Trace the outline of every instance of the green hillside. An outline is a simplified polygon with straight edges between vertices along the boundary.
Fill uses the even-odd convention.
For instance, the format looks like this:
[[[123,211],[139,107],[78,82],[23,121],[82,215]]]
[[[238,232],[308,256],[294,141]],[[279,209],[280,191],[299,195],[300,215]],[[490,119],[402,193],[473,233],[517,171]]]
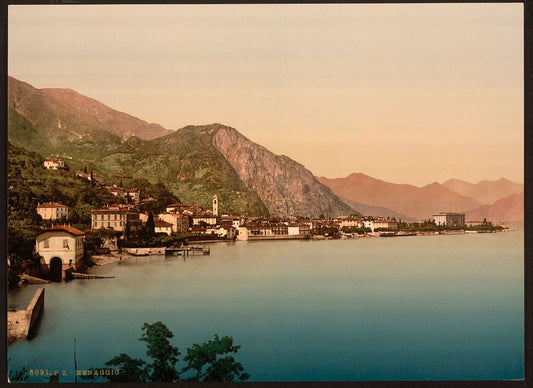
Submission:
[[[233,129],[219,124],[200,126],[189,126],[173,132],[112,109],[94,100],[67,89],[35,89],[30,85],[10,77],[8,84],[8,139],[12,144],[36,153],[42,158],[59,157],[69,164],[72,178],[77,170],[86,169],[103,175],[106,183],[121,185],[127,189],[137,186],[146,197],[150,191],[166,198],[155,198],[166,202],[172,198],[179,198],[184,203],[210,208],[213,195],[219,195],[220,211],[238,215],[263,216],[308,216],[348,214],[354,212],[325,186],[319,183],[305,167],[288,158],[275,155],[261,146],[250,141]],[[157,189],[147,190],[147,185],[160,184]]]
[[[186,204],[196,204],[210,209],[213,195],[218,194],[220,201],[221,211],[239,215],[243,214],[267,216],[269,212],[255,192],[249,190],[239,178],[234,170],[219,152],[212,146],[212,135],[195,127],[186,127],[164,137],[149,141],[144,141],[134,137],[129,139],[96,164],[98,170],[108,177],[120,177],[144,178],[153,183],[162,182]]]

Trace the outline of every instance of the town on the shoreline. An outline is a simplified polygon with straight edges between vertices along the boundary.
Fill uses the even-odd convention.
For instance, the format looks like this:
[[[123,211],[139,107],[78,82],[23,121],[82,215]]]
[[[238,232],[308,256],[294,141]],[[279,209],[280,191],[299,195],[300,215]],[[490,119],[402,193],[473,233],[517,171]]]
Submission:
[[[366,237],[398,237],[419,235],[494,232],[507,228],[504,224],[485,220],[467,221],[464,213],[448,212],[434,214],[432,219],[408,223],[396,218],[353,215],[333,217],[300,218],[296,217],[273,218],[233,215],[222,211],[218,195],[213,194],[211,210],[195,204],[172,203],[166,206],[165,211],[156,213],[146,210],[146,205],[157,202],[157,198],[143,198],[138,188],[124,189],[116,185],[107,185],[102,175],[92,172],[77,171],[75,177],[88,181],[109,192],[116,198],[116,203],[91,209],[91,227],[83,231],[69,225],[69,206],[56,202],[39,203],[35,210],[42,221],[41,229],[35,236],[35,253],[33,258],[29,258],[16,268],[12,268],[8,260],[10,286],[42,278],[57,281],[70,278],[85,271],[87,267],[119,261],[128,256],[196,252],[199,248],[178,249],[193,242],[238,240],[242,241],[304,239],[326,239]],[[60,159],[46,159],[43,166],[48,169],[64,169],[64,161]],[[201,253],[208,254],[210,249],[201,249]]]

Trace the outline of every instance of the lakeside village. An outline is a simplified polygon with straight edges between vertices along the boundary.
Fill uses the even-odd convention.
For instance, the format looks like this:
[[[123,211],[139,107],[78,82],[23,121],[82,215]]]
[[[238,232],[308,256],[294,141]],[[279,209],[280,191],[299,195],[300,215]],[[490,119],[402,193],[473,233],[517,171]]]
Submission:
[[[120,187],[106,185],[102,175],[77,171],[76,176],[93,182],[117,197],[117,204],[91,209],[91,229],[82,231],[68,225],[69,207],[57,202],[38,204],[36,211],[50,226],[41,230],[35,237],[36,260],[26,260],[16,273],[11,273],[10,280],[15,276],[17,285],[66,280],[76,277],[87,278],[91,276],[84,273],[88,267],[116,262],[131,256],[182,254],[209,254],[209,247],[195,247],[188,244],[196,242],[239,240],[243,241],[295,239],[323,239],[367,237],[399,237],[420,235],[495,232],[507,228],[504,224],[486,221],[465,221],[465,214],[448,212],[436,214],[431,219],[420,222],[408,223],[392,218],[365,216],[343,216],[332,218],[270,218],[232,215],[220,211],[218,195],[212,197],[212,209],[205,209],[200,206],[177,203],[166,206],[165,212],[154,214],[142,210],[144,204],[157,201],[153,198],[141,199],[141,192],[137,189],[124,190]],[[61,159],[46,159],[43,164],[46,169],[60,169],[65,166]]]

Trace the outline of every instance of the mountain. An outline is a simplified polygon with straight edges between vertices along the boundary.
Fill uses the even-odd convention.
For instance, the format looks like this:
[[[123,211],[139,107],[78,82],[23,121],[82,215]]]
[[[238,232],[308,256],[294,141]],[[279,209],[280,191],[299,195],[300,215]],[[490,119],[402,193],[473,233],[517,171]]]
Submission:
[[[450,190],[459,194],[473,198],[483,204],[491,204],[498,200],[509,196],[513,194],[518,194],[524,191],[524,185],[522,184],[512,182],[504,178],[500,178],[499,180],[493,181],[484,180],[474,184],[455,179],[451,179],[441,184]]]
[[[490,205],[484,205],[478,208],[466,212],[465,217],[467,221],[482,221],[486,219],[493,222],[524,222],[524,194],[523,192],[519,194],[513,194],[505,198],[499,200]]]
[[[346,214],[354,211],[343,202],[326,186],[320,183],[308,169],[284,155],[279,156],[252,142],[232,128],[219,125],[212,125],[209,131],[213,136],[213,144],[231,165],[245,185],[258,193],[264,203],[274,215],[302,215],[307,216],[324,214],[328,216]]]
[[[71,169],[87,168],[104,175],[106,182],[132,184],[144,178],[151,183],[163,183],[185,203],[196,204],[210,208],[212,196],[218,193],[222,212],[264,216],[329,216],[354,213],[352,209],[338,198],[330,189],[319,182],[305,167],[285,156],[275,155],[263,147],[250,141],[234,129],[220,124],[184,127],[176,131],[169,131],[156,124],[149,124],[134,117],[116,111],[94,100],[67,89],[39,89],[10,77],[8,87],[8,138],[13,144],[47,157],[54,155],[64,158]]]
[[[387,208],[420,220],[432,218],[433,214],[444,211],[462,212],[481,206],[479,202],[474,199],[453,192],[436,182],[422,187],[405,184],[397,184],[384,181],[359,173],[354,173],[344,178],[329,179],[321,176],[317,179],[332,189],[339,197],[367,205]]]
[[[345,203],[353,209],[360,213],[364,215],[383,217],[395,218],[397,220],[402,220],[402,222],[416,222],[417,219],[395,211],[387,208],[367,205],[350,200],[345,198],[341,198],[343,201]]]
[[[123,141],[132,136],[147,140],[156,138],[173,132],[157,124],[150,124],[132,116],[112,109],[93,99],[84,96],[70,89],[37,89],[30,85],[12,77],[8,77],[8,108],[10,114],[24,117],[42,136],[46,136],[54,144],[61,144],[67,142],[75,142],[92,141],[99,136]],[[18,138],[18,142],[26,140]]]

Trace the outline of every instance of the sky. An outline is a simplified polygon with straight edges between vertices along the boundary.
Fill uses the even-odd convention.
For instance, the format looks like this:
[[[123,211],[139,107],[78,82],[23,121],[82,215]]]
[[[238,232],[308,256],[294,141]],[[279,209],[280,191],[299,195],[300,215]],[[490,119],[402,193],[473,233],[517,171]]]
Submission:
[[[402,4],[138,5],[10,5],[8,9],[8,74],[37,88],[70,88],[123,112],[170,129],[217,122],[234,128],[248,138],[277,154],[290,156],[318,176],[336,178],[359,172],[390,182],[423,185],[455,178],[474,183],[504,177],[523,184],[524,105],[523,4],[453,3],[444,4]]]

